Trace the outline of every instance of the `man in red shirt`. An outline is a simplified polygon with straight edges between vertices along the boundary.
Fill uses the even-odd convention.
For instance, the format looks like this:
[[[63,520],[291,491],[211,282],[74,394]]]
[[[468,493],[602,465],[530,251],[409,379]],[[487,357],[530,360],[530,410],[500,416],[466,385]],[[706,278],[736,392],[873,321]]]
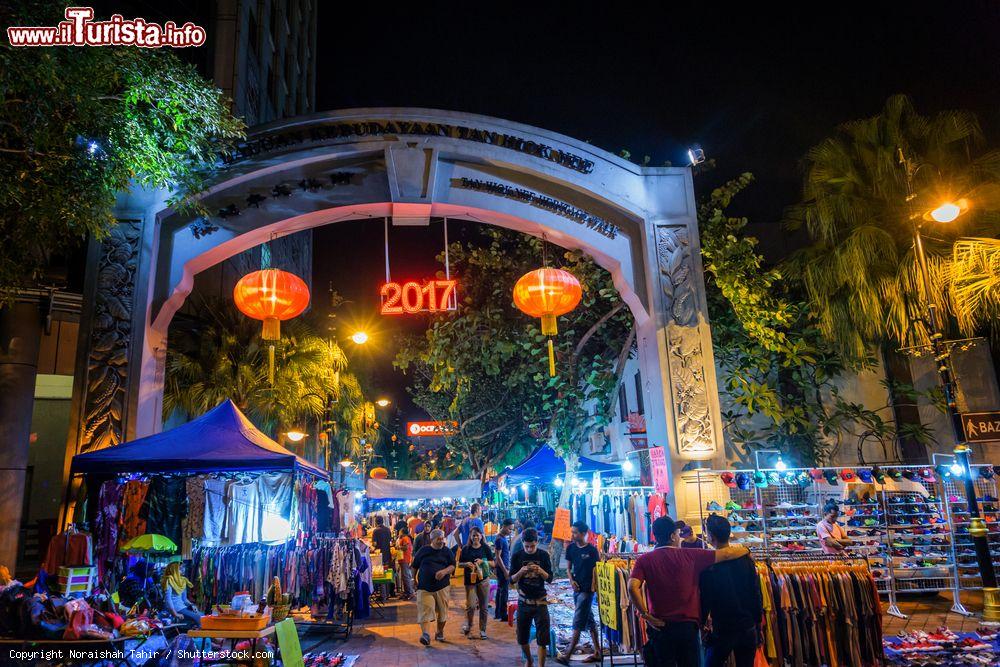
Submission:
[[[654,551],[641,555],[636,561],[629,580],[630,598],[648,624],[649,642],[643,652],[645,663],[666,667],[697,667],[700,663],[699,628],[700,617],[699,588],[698,584],[701,573],[715,563],[739,558],[750,553],[744,546],[729,546],[720,550],[680,549],[676,523],[669,517],[663,516],[653,522],[652,531],[657,544]],[[646,596],[642,593],[646,583]]]

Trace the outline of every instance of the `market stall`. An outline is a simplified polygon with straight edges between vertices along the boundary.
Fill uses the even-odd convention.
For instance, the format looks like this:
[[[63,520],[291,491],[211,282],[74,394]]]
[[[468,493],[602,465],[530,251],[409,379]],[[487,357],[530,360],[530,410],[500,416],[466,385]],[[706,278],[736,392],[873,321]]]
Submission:
[[[968,533],[968,515],[961,481],[953,478],[950,467],[925,465],[842,468],[725,470],[699,472],[701,520],[711,513],[725,514],[733,524],[733,541],[749,547],[758,559],[791,553],[818,556],[823,553],[816,530],[825,502],[837,502],[841,513],[839,521],[852,543],[846,550],[851,555],[869,560],[880,592],[889,596],[888,614],[902,616],[895,602],[898,593],[950,591],[956,600],[952,611],[968,614],[959,601],[959,590],[981,586],[971,539]],[[989,529],[989,537],[994,558],[1000,563],[1000,524],[997,515],[996,471],[992,465],[972,466],[977,497]]]

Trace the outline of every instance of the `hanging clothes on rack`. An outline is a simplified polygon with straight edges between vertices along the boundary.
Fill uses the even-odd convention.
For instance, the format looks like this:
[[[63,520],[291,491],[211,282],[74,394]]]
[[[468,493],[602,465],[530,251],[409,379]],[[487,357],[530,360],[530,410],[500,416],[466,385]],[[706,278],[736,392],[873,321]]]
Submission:
[[[142,512],[149,486],[148,482],[140,480],[131,480],[125,483],[122,493],[122,511],[120,517],[119,543],[122,544],[146,532],[146,519]]]
[[[757,566],[762,588],[765,616],[763,629],[766,656],[773,664],[874,666],[883,664],[881,611],[876,583],[866,561],[859,560],[838,562],[829,560],[788,562],[770,560]]]

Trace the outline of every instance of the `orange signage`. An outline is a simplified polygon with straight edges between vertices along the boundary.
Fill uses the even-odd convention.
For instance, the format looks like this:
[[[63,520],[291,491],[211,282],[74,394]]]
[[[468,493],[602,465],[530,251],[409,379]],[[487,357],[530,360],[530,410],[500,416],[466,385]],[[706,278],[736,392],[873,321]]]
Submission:
[[[407,432],[410,437],[438,437],[457,433],[458,423],[453,421],[448,422],[436,421],[425,421],[421,422],[407,422]]]
[[[415,314],[422,312],[436,312],[454,310],[457,306],[456,291],[457,279],[434,279],[420,283],[416,281],[396,282],[388,282],[382,285],[380,293],[381,299],[381,314],[386,315]]]
[[[552,538],[567,541],[571,539],[570,511],[566,508],[556,508],[552,534]]]

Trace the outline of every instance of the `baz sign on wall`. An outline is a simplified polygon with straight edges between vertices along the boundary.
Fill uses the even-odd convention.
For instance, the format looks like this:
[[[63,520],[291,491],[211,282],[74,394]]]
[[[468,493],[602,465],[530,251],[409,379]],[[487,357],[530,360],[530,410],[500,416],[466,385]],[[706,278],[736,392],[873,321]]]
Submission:
[[[963,428],[965,432],[965,439],[969,442],[983,442],[1000,441],[1000,411],[964,413],[962,417]]]

